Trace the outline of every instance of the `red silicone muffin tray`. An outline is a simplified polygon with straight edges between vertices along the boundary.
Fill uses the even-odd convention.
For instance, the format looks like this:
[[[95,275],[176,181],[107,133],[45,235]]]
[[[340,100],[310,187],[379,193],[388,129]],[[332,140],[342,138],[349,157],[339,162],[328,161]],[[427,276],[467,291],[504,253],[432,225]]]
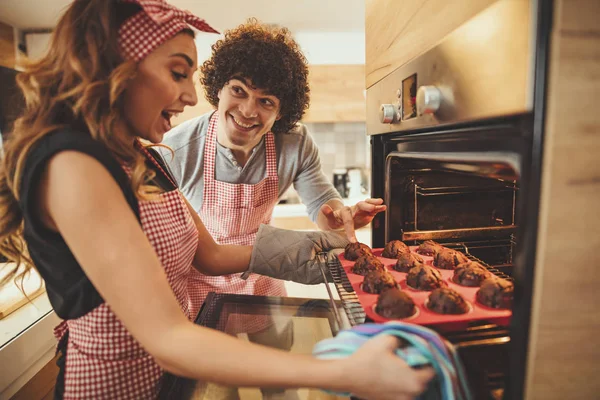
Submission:
[[[423,291],[414,289],[407,285],[406,280],[407,273],[397,272],[393,268],[397,260],[383,257],[381,255],[383,249],[373,249],[373,253],[383,263],[385,267],[395,278],[399,285],[400,289],[407,293],[415,302],[416,310],[415,315],[399,320],[425,326],[434,326],[439,329],[447,331],[462,330],[467,328],[470,322],[482,320],[500,325],[508,325],[512,314],[511,310],[489,308],[476,301],[476,293],[480,287],[465,287],[453,282],[453,270],[438,269],[448,287],[457,291],[468,303],[471,309],[465,314],[453,315],[435,313],[427,308],[426,303],[431,291]],[[375,322],[385,322],[391,320],[381,316],[375,312],[375,306],[379,295],[364,292],[361,287],[364,277],[350,272],[355,261],[346,260],[342,252],[338,257],[347,276],[367,316]],[[420,255],[426,264],[433,267],[433,256]],[[410,246],[411,251],[416,253],[417,246]]]

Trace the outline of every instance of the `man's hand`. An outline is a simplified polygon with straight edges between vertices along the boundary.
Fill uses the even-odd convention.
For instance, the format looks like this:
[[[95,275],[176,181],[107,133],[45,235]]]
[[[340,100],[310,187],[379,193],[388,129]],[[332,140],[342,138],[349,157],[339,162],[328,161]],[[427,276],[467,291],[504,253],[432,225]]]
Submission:
[[[356,242],[355,228],[356,230],[370,223],[376,214],[386,210],[386,206],[383,203],[383,199],[378,198],[374,199],[369,198],[352,206],[342,206],[334,210],[328,202],[322,206],[320,211],[326,218],[330,230],[339,229],[343,227],[350,242]],[[341,204],[337,200],[336,204]]]

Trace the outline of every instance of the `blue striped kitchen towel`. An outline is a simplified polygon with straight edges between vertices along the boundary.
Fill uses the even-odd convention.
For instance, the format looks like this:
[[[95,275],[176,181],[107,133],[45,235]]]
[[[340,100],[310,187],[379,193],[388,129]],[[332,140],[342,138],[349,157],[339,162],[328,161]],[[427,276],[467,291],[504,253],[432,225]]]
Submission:
[[[434,331],[421,326],[397,321],[393,321],[383,324],[372,323],[360,325],[348,330],[341,331],[336,337],[323,340],[317,343],[312,352],[317,358],[326,359],[337,359],[347,357],[354,353],[360,346],[373,337],[380,335],[393,335],[407,342],[408,346],[396,349],[396,353],[410,366],[416,368],[430,365],[436,372],[436,377],[432,381],[427,390],[421,395],[420,400],[473,400],[465,376],[464,369],[453,346]],[[350,396],[350,393],[336,393],[343,396]]]

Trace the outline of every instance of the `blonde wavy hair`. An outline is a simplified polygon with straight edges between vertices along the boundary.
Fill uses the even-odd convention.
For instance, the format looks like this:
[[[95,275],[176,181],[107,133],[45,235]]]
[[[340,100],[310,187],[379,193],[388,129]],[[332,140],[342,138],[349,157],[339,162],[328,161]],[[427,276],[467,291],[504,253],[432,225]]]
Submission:
[[[122,118],[122,103],[127,84],[137,73],[137,64],[123,59],[118,49],[117,40],[119,25],[141,9],[137,5],[108,0],[75,0],[63,14],[53,34],[49,51],[41,60],[27,64],[23,72],[18,74],[17,82],[23,93],[26,105],[23,114],[16,120],[0,166],[0,254],[16,264],[0,281],[0,288],[11,280],[23,279],[34,265],[28,254],[27,246],[23,237],[23,215],[18,204],[22,170],[30,149],[42,138],[52,132],[68,126],[89,134],[94,139],[106,146],[116,158],[131,168],[131,187],[138,198],[143,199],[153,198],[157,189],[147,184],[154,176],[154,172],[147,168],[143,156],[132,145],[131,137],[122,137],[113,133],[114,124]],[[20,264],[25,266],[18,273]]]

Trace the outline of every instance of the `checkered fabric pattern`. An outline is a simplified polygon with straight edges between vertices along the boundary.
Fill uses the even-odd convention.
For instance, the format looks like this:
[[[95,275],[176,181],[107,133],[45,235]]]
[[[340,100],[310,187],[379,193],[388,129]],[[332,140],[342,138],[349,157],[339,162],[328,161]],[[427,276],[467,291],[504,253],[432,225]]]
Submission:
[[[163,372],[153,359],[130,334],[121,322],[111,310],[108,304],[104,303],[87,314],[77,319],[65,321],[54,330],[59,340],[68,328],[69,334],[65,371],[65,399],[153,399],[158,395],[159,385]],[[161,199],[157,201],[139,201],[139,209],[142,228],[150,241],[164,268],[166,276],[176,298],[185,314],[191,319],[188,307],[189,302],[187,290],[192,261],[198,245],[197,229],[179,191],[174,190],[160,195]]]
[[[219,33],[203,20],[187,11],[178,9],[162,0],[120,0],[123,2],[134,3],[142,6],[142,11],[134,15],[123,23],[119,30],[118,41],[121,54],[126,58],[139,62],[160,45],[190,25],[204,32]]]
[[[244,184],[233,184],[215,180],[216,135],[218,123],[218,113],[214,113],[209,123],[204,154],[204,184],[203,205],[199,215],[208,230],[216,241],[221,244],[253,245],[260,224],[268,224],[278,199],[278,187],[277,160],[273,132],[266,133],[266,177],[256,185]],[[193,270],[189,284],[190,308],[192,315],[198,312],[208,293],[210,292],[273,296],[286,296],[283,281],[253,274],[246,280],[241,279],[239,275],[205,276]],[[240,331],[253,333],[265,328],[265,322],[257,317],[250,321],[240,322]]]

